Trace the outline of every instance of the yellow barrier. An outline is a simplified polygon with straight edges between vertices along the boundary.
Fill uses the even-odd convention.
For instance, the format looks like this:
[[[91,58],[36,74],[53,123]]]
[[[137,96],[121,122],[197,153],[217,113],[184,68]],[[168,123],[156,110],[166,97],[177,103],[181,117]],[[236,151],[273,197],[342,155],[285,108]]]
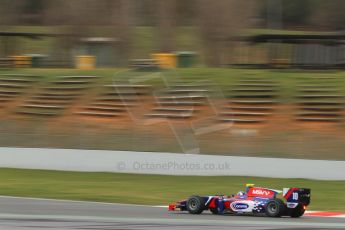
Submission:
[[[15,56],[11,56],[11,58],[13,58],[14,67],[17,68],[24,68],[31,67],[32,59],[30,56],[21,56],[17,55]]]
[[[152,58],[156,60],[160,68],[176,68],[177,64],[177,61],[176,54],[170,53],[155,53],[151,54]]]
[[[81,56],[76,56],[76,68],[85,70],[94,69],[95,67],[96,62],[96,58],[95,56],[87,55],[79,55]]]

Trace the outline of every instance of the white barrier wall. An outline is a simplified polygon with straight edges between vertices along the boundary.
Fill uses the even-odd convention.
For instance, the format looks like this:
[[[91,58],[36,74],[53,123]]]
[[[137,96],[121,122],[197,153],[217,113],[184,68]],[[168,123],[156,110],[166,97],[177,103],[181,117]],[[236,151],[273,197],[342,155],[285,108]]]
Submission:
[[[20,148],[3,148],[0,148],[0,167],[34,169],[60,170],[79,171],[102,172],[112,172],[154,174],[177,175],[203,175],[207,176],[224,175],[233,175],[286,178],[303,178],[327,180],[345,180],[345,161],[310,160],[294,159],[224,156],[168,153],[142,152],[112,151],[94,150],[60,149]]]

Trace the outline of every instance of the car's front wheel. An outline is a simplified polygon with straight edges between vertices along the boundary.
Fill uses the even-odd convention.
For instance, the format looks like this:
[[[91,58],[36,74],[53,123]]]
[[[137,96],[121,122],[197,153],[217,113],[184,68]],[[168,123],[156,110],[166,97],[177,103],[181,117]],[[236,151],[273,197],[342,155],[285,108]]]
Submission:
[[[269,201],[268,202],[266,206],[266,215],[270,217],[278,217],[282,216],[285,211],[285,205],[283,201],[279,199],[273,199]]]
[[[187,209],[189,213],[194,214],[200,214],[204,211],[205,207],[204,199],[202,197],[196,196],[191,196],[187,201]]]

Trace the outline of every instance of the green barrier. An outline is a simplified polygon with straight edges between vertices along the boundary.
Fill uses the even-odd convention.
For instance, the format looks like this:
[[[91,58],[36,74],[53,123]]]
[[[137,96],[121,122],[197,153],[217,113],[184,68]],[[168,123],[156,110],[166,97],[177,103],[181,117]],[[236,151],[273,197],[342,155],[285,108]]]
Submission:
[[[195,52],[183,51],[181,52],[177,52],[177,57],[178,67],[184,68],[189,67],[191,67],[195,65],[196,61],[196,54]]]

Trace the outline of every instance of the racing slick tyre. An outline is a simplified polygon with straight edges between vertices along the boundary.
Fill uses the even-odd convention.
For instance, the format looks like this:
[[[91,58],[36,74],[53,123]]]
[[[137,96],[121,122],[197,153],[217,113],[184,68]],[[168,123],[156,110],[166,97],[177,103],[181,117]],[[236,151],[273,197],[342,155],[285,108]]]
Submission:
[[[210,211],[211,213],[216,215],[220,213],[219,212],[217,208],[210,208]]]
[[[273,199],[269,201],[268,202],[266,206],[266,215],[270,217],[279,217],[283,215],[285,211],[285,205],[283,201],[279,199]]]
[[[191,196],[187,201],[187,209],[190,214],[200,214],[204,211],[205,207],[204,199],[202,197],[196,196]]]
[[[297,207],[291,210],[290,216],[294,218],[296,218],[300,217],[304,214],[305,210],[303,206],[302,205],[298,205]]]

